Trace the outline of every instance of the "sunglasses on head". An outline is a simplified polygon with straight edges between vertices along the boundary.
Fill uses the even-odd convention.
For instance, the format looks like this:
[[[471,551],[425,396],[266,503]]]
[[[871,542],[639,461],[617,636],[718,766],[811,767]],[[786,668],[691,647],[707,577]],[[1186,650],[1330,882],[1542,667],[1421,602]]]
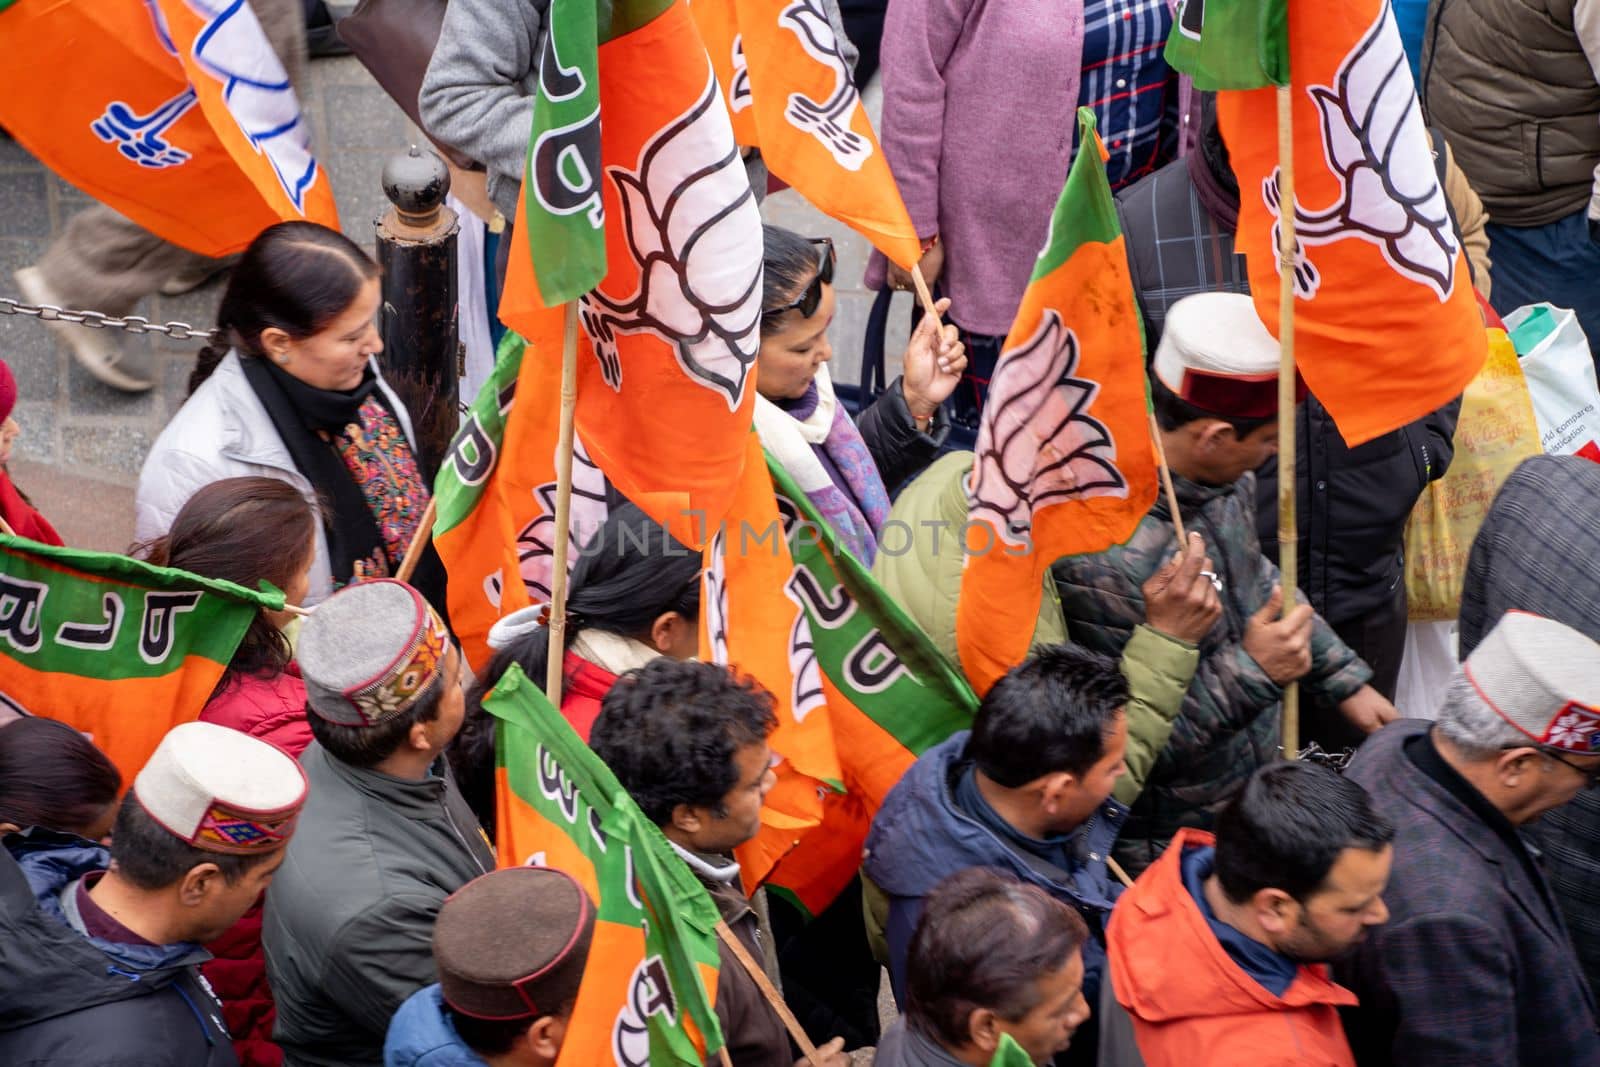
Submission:
[[[765,321],[770,321],[790,311],[798,310],[804,318],[809,318],[821,303],[824,285],[832,283],[836,259],[836,250],[830,237],[808,238],[808,242],[819,249],[819,259],[816,275],[796,299],[784,305],[764,311],[761,318]]]

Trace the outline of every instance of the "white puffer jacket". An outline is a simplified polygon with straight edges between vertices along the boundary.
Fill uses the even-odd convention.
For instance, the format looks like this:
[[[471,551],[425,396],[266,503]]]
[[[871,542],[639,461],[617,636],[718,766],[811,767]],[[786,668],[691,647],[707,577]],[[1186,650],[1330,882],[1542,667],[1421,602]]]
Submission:
[[[314,503],[318,500],[308,479],[299,472],[268,414],[246,378],[237,353],[230,350],[212,374],[186,402],[156,440],[142,467],[136,498],[136,539],[142,542],[163,536],[184,504],[200,487],[231,477],[266,476],[290,483]],[[330,595],[333,587],[325,531],[319,522],[316,537],[316,550],[305,607],[314,605]],[[378,387],[384,392],[409,442],[415,447],[414,433],[405,405],[383,379],[375,360],[373,370],[379,374]]]

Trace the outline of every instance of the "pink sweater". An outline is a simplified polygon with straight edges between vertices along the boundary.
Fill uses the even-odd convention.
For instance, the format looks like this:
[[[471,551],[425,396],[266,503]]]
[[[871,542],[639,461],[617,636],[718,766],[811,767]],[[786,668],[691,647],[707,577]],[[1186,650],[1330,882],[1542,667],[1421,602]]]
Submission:
[[[889,0],[881,50],[884,96],[881,136],[883,148],[919,235],[939,234],[946,251],[941,286],[952,302],[948,318],[970,332],[1004,336],[1011,326],[1071,162],[1084,35],[1081,0]],[[1181,81],[1180,110],[1187,124],[1179,149],[1186,153],[1196,132],[1191,85],[1186,77]],[[874,252],[865,284],[881,288],[885,261]]]

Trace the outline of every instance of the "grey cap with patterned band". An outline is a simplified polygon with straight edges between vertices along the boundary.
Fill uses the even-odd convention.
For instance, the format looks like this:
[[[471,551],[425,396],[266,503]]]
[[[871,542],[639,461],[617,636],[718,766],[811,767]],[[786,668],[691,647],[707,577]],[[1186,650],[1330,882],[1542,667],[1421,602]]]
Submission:
[[[417,590],[402,582],[386,579],[349,585],[318,605],[302,627],[295,655],[307,689],[309,709],[326,721],[350,727],[371,727],[411,708],[441,681],[450,639],[442,620]]]

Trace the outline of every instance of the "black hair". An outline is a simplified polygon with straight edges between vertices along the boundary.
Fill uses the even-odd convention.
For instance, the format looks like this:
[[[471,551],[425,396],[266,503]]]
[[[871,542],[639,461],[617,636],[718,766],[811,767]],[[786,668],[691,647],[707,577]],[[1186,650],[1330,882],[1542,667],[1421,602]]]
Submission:
[[[329,754],[351,767],[371,768],[393,755],[405,741],[414,725],[434,721],[438,717],[443,696],[446,666],[442,664],[439,673],[411,707],[374,725],[362,727],[331,722],[318,714],[314,706],[307,704],[307,720],[313,736]]]
[[[1165,431],[1174,431],[1192,422],[1200,420],[1219,420],[1229,425],[1237,438],[1241,440],[1262,427],[1277,422],[1277,413],[1259,417],[1238,417],[1222,415],[1203,410],[1177,396],[1152,372],[1149,376],[1149,382],[1152,408],[1160,428]]]
[[[906,1010],[908,1025],[947,1050],[960,1049],[970,1041],[970,1017],[975,1010],[986,1009],[1013,1023],[1020,1020],[1040,1002],[1039,982],[1065,967],[1088,939],[1088,927],[1075,910],[1038,888],[992,868],[968,868],[944,879],[930,892],[910,943],[906,966]]]
[[[1115,660],[1073,645],[1043,647],[996,682],[981,702],[965,752],[984,775],[1005,788],[1018,788],[1046,774],[1064,772],[1081,776],[1105,756],[1105,740],[1114,727],[1115,717],[1128,701],[1128,685]]]
[[[480,1019],[457,1011],[444,1003],[444,1013],[457,1034],[466,1045],[480,1056],[502,1055],[510,1051],[517,1040],[521,1038],[540,1017],[526,1017],[514,1019]]]
[[[316,334],[352,305],[364,284],[378,275],[378,266],[358,245],[337,231],[310,221],[288,221],[269,226],[254,239],[233,267],[217,313],[217,337],[199,352],[188,386],[191,394],[210,376],[231,347],[243,357],[265,355],[259,340],[264,329],[279,328],[297,341]]]
[[[661,827],[669,823],[677,805],[705,806],[720,814],[724,798],[739,783],[735,755],[742,747],[763,742],[777,725],[772,696],[756,682],[715,664],[662,658],[622,676],[606,696],[592,729],[589,743],[651,820]]]
[[[117,813],[112,834],[111,859],[118,874],[136,887],[147,890],[160,890],[174,885],[196,866],[210,862],[218,867],[226,883],[235,884],[252,869],[276,855],[276,850],[250,855],[239,855],[205,851],[192,846],[161,825],[138,800],[134,790],[130,787]]]
[[[686,547],[630,501],[612,507],[603,525],[581,549],[568,585],[566,644],[582,630],[593,629],[648,642],[651,625],[662,615],[674,611],[692,623],[700,619],[702,555]],[[514,662],[542,690],[547,677],[550,633],[541,626],[517,637],[506,647],[495,652],[483,674],[475,680],[467,698],[467,711],[462,730],[446,752],[459,786],[488,833],[494,833],[494,718],[482,709],[482,702]]]
[[[763,280],[762,307],[763,313],[782,307],[794,300],[818,273],[819,259],[818,247],[805,237],[790,230],[769,224],[763,224]]]
[[[74,727],[46,717],[23,716],[0,729],[0,821],[23,828],[38,826],[81,835],[98,823],[107,809],[116,802],[122,783],[121,775],[106,755]]]
[[[1277,888],[1301,903],[1322,887],[1328,873],[1344,850],[1354,848],[1378,852],[1395,838],[1394,826],[1375,809],[1365,788],[1327,768],[1299,761],[1276,761],[1257,770],[1218,816],[1216,828],[1215,873],[1226,896],[1237,905],[1246,903],[1263,888]]]

